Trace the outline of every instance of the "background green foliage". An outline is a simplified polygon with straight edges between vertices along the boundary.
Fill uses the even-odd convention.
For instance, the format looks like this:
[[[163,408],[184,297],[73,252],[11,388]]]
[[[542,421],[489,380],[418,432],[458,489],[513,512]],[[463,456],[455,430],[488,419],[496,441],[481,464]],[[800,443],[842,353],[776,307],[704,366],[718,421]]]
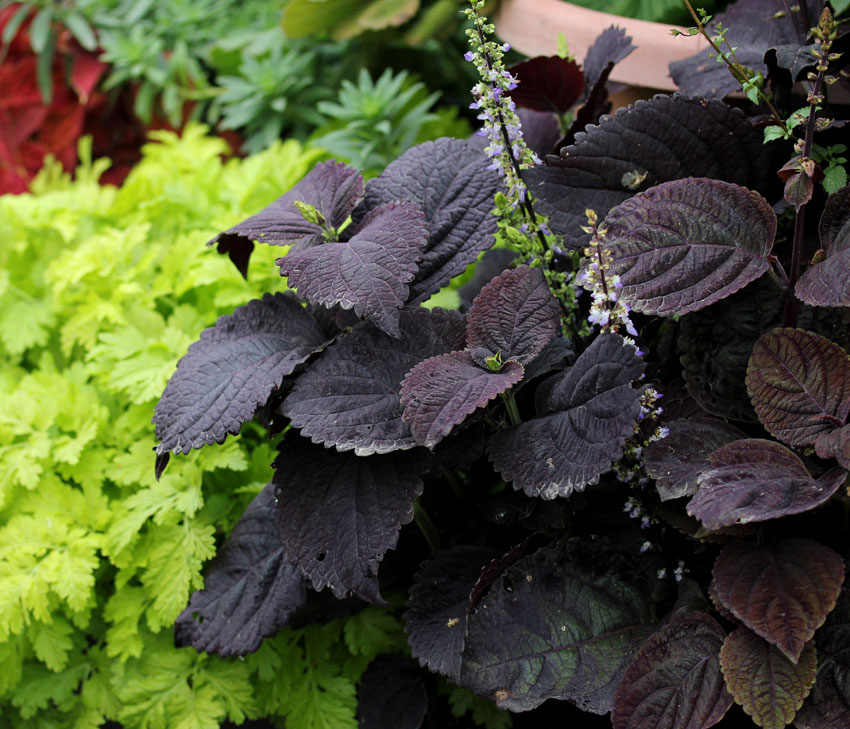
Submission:
[[[222,162],[226,144],[191,125],[182,138],[160,131],[121,190],[96,184],[105,163],[85,161],[73,183],[53,165],[36,178],[33,194],[0,197],[0,351],[0,629],[0,713],[4,727],[95,729],[109,718],[139,729],[188,729],[261,716],[289,717],[288,727],[355,728],[355,681],[374,654],[406,645],[398,619],[373,607],[346,621],[299,631],[285,630],[246,660],[225,660],[173,647],[172,624],[193,590],[202,586],[201,569],[252,497],[270,479],[273,446],[254,431],[175,460],[158,484],[153,478],[151,410],[179,358],[202,329],[239,304],[283,285],[273,263],[277,251],[262,246],[252,257],[250,283],[245,283],[228,260],[203,246],[206,240],[275,199],[305,174],[321,154],[291,142],[273,144],[266,152],[248,159]]]

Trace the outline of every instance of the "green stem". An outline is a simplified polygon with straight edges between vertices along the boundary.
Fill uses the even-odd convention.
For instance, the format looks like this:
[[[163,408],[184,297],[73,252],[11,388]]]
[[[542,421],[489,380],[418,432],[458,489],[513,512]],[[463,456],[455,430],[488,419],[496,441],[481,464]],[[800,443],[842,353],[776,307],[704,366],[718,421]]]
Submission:
[[[455,474],[447,469],[443,469],[442,474],[452,490],[457,499],[462,501],[465,495],[463,487]]]
[[[521,421],[517,405],[512,392],[510,391],[501,394],[501,396],[505,404],[508,415],[512,424],[515,425],[519,425]]]
[[[438,531],[432,520],[419,501],[414,501],[414,520],[433,554],[442,550],[442,541]]]

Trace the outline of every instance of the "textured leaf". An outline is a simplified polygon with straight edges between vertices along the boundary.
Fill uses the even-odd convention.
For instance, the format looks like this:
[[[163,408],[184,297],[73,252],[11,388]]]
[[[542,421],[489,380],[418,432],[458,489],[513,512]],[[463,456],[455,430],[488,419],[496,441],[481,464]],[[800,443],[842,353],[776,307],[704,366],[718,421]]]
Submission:
[[[460,310],[464,312],[468,311],[473,301],[478,295],[484,286],[508,268],[516,261],[518,254],[514,251],[502,247],[485,251],[475,266],[473,277],[457,290],[461,299]]]
[[[748,391],[760,421],[771,434],[793,446],[812,444],[818,436],[843,425],[850,409],[850,357],[839,347],[817,334],[799,329],[779,328],[762,336],[755,344],[748,368],[746,382]]]
[[[298,569],[292,564],[282,544],[276,525],[277,509],[274,500],[274,484],[269,484],[252,501],[206,571],[204,589],[193,594],[186,609],[178,617],[175,627],[175,644],[179,647],[191,645],[200,652],[215,653],[223,656],[242,655],[256,651],[264,638],[274,634],[285,625],[292,614],[306,603],[307,593],[304,579]]]
[[[667,437],[653,442],[644,448],[642,456],[647,475],[655,480],[656,489],[662,501],[693,495],[697,489],[697,479],[700,473],[712,467],[708,457],[710,453],[725,444],[745,437],[741,431],[719,420],[700,420],[689,418],[672,421],[666,424],[669,430]]]
[[[805,646],[836,604],[844,577],[844,565],[840,556],[830,549],[808,539],[792,538],[772,545],[763,546],[737,541],[723,549],[715,564],[713,574],[714,584],[713,597],[719,601],[750,629],[774,645],[793,662],[797,662]]]
[[[836,607],[830,614],[825,624],[815,636],[819,662],[817,678],[811,693],[795,718],[795,728],[800,729],[844,729],[850,725],[850,593],[845,585]]]
[[[573,366],[555,377],[539,417],[501,431],[491,438],[488,451],[496,470],[518,490],[547,499],[568,495],[595,481],[620,456],[624,442],[629,437],[640,410],[640,391],[630,384],[641,375],[643,364],[634,347],[615,334],[600,334],[579,357]]]
[[[726,634],[720,625],[706,613],[694,612],[680,615],[651,636],[640,649],[621,680],[615,694],[612,721],[613,729],[706,729],[718,723],[734,701],[725,686],[719,663],[719,653]]]
[[[600,33],[588,50],[584,60],[583,66],[586,82],[585,98],[590,94],[590,90],[599,80],[603,75],[607,76],[606,70],[609,65],[619,63],[638,47],[632,44],[632,38],[628,36],[623,28],[612,25]]]
[[[482,598],[470,618],[462,671],[461,684],[496,701],[498,706],[515,711],[530,710],[549,698],[570,699],[586,712],[607,713],[612,707],[614,690],[635,649],[651,629],[650,609],[641,593],[610,571],[596,543],[580,547],[573,542],[529,555],[507,569]]]
[[[698,518],[706,528],[712,531],[737,524],[765,521],[811,510],[828,500],[844,482],[846,474],[835,468],[816,481],[797,456],[777,442],[760,439],[746,439],[729,443],[710,454],[713,468],[706,468],[697,477],[698,489],[687,508],[688,513]]]
[[[374,659],[362,675],[358,692],[358,725],[361,729],[419,729],[423,721],[428,705],[428,699],[423,681],[418,668],[410,659],[398,655],[384,654]]]
[[[585,85],[584,75],[577,62],[556,56],[538,56],[511,66],[508,70],[518,79],[518,87],[511,92],[511,98],[517,106],[543,112],[565,113],[579,100]]]
[[[520,381],[524,373],[524,366],[513,360],[505,361],[500,370],[495,372],[477,365],[469,351],[456,351],[430,358],[416,365],[407,375],[401,385],[401,403],[404,408],[403,420],[408,423],[416,443],[431,449],[477,409],[486,406],[490,401]]]
[[[483,287],[470,308],[467,319],[467,343],[476,362],[486,367],[485,358],[499,354],[503,361],[514,360],[523,365],[529,364],[560,331],[560,306],[549,290],[541,269],[522,266],[515,269],[509,269]]]
[[[620,275],[623,285],[620,295],[632,308],[651,314],[683,314],[703,308],[733,293],[762,275],[768,268],[767,257],[772,247],[776,229],[776,217],[770,206],[759,194],[731,183],[703,178],[691,178],[661,184],[631,198],[610,211],[605,220],[608,231],[604,244],[613,256],[612,272]]]
[[[338,304],[344,309],[353,308],[357,315],[368,319],[392,336],[399,336],[398,324],[399,312],[408,296],[408,283],[413,279],[425,245],[427,234],[420,209],[409,203],[389,203],[370,210],[351,239],[341,242],[328,242],[311,248],[289,253],[286,257],[276,259],[283,275],[288,276],[288,285],[297,289],[300,297],[329,308]]]
[[[377,574],[379,564],[385,552],[395,547],[400,527],[413,519],[413,501],[422,491],[421,475],[429,465],[419,452],[374,456],[363,458],[350,453],[342,454],[311,443],[307,439],[290,437],[283,441],[274,463],[279,532],[285,549],[317,591],[329,586],[337,598],[352,595],[376,604],[384,604],[378,589]]]
[[[845,186],[828,198],[819,226],[821,246],[826,255],[825,259],[806,270],[796,284],[795,293],[802,301],[817,306],[850,306],[850,224],[850,186]]]
[[[730,5],[726,11],[715,15],[707,26],[709,33],[714,34],[718,23],[728,30],[726,37],[730,45],[735,47],[736,61],[747,68],[768,75],[768,69],[763,59],[769,49],[793,43],[799,47],[808,30],[798,12],[788,12],[782,0],[740,0]],[[740,91],[740,84],[731,74],[726,65],[708,57],[708,50],[702,50],[693,56],[670,64],[670,74],[683,93],[706,98],[721,97],[734,91]],[[821,5],[815,0],[809,0],[809,26],[816,26]]]
[[[213,238],[207,245],[218,244],[219,253],[228,252],[239,270],[245,274],[239,262],[244,261],[245,271],[252,248],[251,240],[279,246],[293,245],[293,252],[324,242],[327,228],[336,229],[342,225],[363,197],[364,193],[364,181],[356,170],[340,162],[328,161],[317,164],[305,177],[282,196],[259,212]],[[297,200],[313,206],[324,219],[325,225],[309,222],[295,206]]]
[[[467,265],[475,261],[479,253],[493,246],[496,220],[490,213],[493,206],[493,196],[502,183],[495,171],[487,169],[488,158],[464,140],[441,139],[416,146],[391,163],[382,174],[367,185],[365,208],[372,209],[382,204],[398,200],[408,200],[416,204],[424,211],[429,234],[423,260],[410,287],[409,304],[418,304],[447,284],[451,278],[463,272]]]
[[[567,248],[582,248],[590,238],[580,230],[586,223],[585,209],[594,209],[601,219],[613,208],[637,192],[666,181],[691,177],[704,177],[723,180],[766,192],[779,181],[772,175],[771,150],[763,145],[763,135],[741,113],[720,102],[686,98],[679,95],[661,95],[620,109],[611,117],[603,117],[598,125],[578,133],[574,144],[561,150],[561,158],[531,169],[525,173],[538,212],[549,217],[550,227],[564,236]]]
[[[467,628],[466,614],[470,596],[477,579],[485,565],[499,553],[484,547],[459,545],[437,555],[432,559],[424,562],[415,576],[408,603],[409,608],[404,615],[405,628],[408,633],[413,656],[418,659],[420,665],[457,681],[460,675],[462,655]]]
[[[463,319],[458,313],[439,310],[403,310],[400,319],[400,339],[392,339],[371,324],[360,324],[326,351],[298,380],[283,404],[283,412],[301,432],[315,442],[334,446],[339,450],[354,450],[358,456],[416,447],[416,441],[402,418],[403,409],[400,398],[402,380],[411,369],[424,359],[463,347],[465,335]]]
[[[817,437],[814,444],[816,452],[820,458],[836,458],[841,466],[845,469],[850,470],[850,425],[846,425],[830,432],[823,433]]]
[[[156,438],[162,442],[156,448],[160,457],[168,451],[184,453],[207,444],[223,442],[227,434],[236,434],[296,366],[329,343],[320,327],[290,293],[267,294],[260,300],[254,300],[236,309],[232,315],[220,317],[215,326],[205,330],[180,361],[155,409]]]
[[[739,627],[726,638],[720,653],[721,666],[728,690],[758,726],[768,729],[780,729],[790,723],[810,691],[816,675],[817,659],[813,641],[808,643],[803,650],[797,663],[793,663],[777,649],[744,627]]]

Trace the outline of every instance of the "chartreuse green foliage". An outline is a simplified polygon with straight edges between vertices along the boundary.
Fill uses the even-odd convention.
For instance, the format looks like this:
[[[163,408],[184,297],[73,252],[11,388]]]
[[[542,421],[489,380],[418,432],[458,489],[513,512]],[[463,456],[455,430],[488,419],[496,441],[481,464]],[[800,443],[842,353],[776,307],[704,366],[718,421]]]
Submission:
[[[223,161],[226,144],[191,125],[181,138],[160,131],[121,190],[96,184],[106,162],[92,162],[85,148],[75,182],[49,166],[33,184],[33,194],[0,198],[0,493],[0,711],[4,727],[94,729],[110,718],[130,729],[212,729],[224,721],[266,716],[286,717],[289,727],[325,729],[354,727],[356,680],[374,655],[406,644],[398,621],[373,607],[346,621],[279,635],[246,661],[227,660],[173,647],[172,625],[193,591],[203,586],[201,569],[251,499],[270,479],[273,446],[250,430],[222,445],[177,460],[159,483],[153,479],[152,405],[198,331],[235,306],[282,286],[272,250],[256,251],[247,284],[228,260],[203,244],[218,232],[266,205],[301,178],[323,153],[279,141],[252,159]]]

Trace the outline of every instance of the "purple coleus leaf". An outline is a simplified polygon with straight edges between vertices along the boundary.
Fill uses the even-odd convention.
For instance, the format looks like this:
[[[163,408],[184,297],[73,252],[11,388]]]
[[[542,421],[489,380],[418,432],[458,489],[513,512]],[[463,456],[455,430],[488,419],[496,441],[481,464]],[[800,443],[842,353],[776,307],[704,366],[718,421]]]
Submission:
[[[828,198],[819,226],[821,245],[825,258],[805,271],[796,284],[795,293],[798,298],[807,303],[816,306],[850,306],[850,223],[850,186],[845,186]]]
[[[769,267],[767,259],[773,244],[776,228],[776,217],[771,207],[759,194],[732,183],[703,178],[690,178],[661,184],[631,198],[610,211],[605,220],[607,231],[604,244],[613,257],[611,272],[620,276],[623,286],[619,297],[631,307],[644,313],[661,315],[684,314],[703,308],[733,293],[761,276]]]
[[[611,717],[613,729],[705,729],[719,723],[734,701],[726,689],[720,669],[719,655],[726,633],[714,619],[704,612],[693,612],[678,616],[652,635],[640,649],[618,685]]]
[[[712,468],[708,456],[715,450],[726,443],[743,438],[744,434],[736,428],[718,420],[710,419],[701,420],[690,418],[676,420],[667,424],[669,432],[667,437],[652,442],[644,448],[642,456],[644,468],[649,476],[655,480],[656,489],[662,501],[694,495],[698,487],[697,478],[702,472]]]
[[[726,11],[715,15],[707,25],[707,31],[713,35],[719,23],[727,30],[725,37],[730,46],[735,46],[735,61],[748,69],[768,75],[768,69],[764,62],[765,53],[770,49],[791,44],[800,46],[812,26],[817,25],[822,4],[816,0],[807,0],[809,22],[805,21],[799,12],[789,12],[783,0],[739,0],[730,5]],[[722,97],[734,91],[740,91],[740,84],[729,71],[726,63],[719,63],[708,55],[705,49],[692,56],[670,64],[670,74],[682,92],[692,96],[709,98]]]
[[[507,70],[518,79],[518,87],[511,92],[511,98],[517,106],[543,112],[565,113],[579,100],[585,85],[585,77],[580,67],[575,61],[556,56],[538,56],[512,66]]]
[[[488,402],[520,381],[524,373],[524,366],[513,360],[500,363],[492,369],[478,365],[469,351],[455,351],[428,359],[418,364],[406,375],[401,387],[401,403],[404,409],[403,420],[408,423],[416,443],[431,449],[477,409],[486,406]]]
[[[765,521],[811,510],[827,501],[845,481],[846,473],[841,469],[833,469],[817,480],[812,477],[803,462],[792,452],[778,442],[759,439],[747,439],[731,442],[714,451],[710,456],[712,467],[704,469],[697,477],[698,489],[687,507],[687,512],[700,520],[705,528],[713,531],[737,524]]]
[[[279,531],[282,543],[291,557],[317,591],[329,586],[336,597],[356,596],[373,604],[386,605],[380,595],[377,577],[379,564],[386,551],[395,547],[400,527],[413,519],[413,502],[423,491],[422,475],[428,468],[428,460],[419,452],[370,456],[366,458],[321,447],[303,438],[289,437],[283,441],[274,462]]]
[[[850,725],[850,590],[845,586],[835,608],[828,617],[823,627],[817,631],[815,639],[819,662],[817,678],[811,693],[795,717],[794,724],[797,729],[843,729]]]
[[[175,627],[175,643],[177,647],[192,646],[200,652],[215,653],[223,656],[244,655],[256,651],[264,638],[273,635],[284,626],[292,615],[306,604],[307,592],[305,581],[298,568],[292,565],[277,530],[273,484],[268,484],[252,501],[206,570],[203,589],[193,594],[186,609],[178,616]]]
[[[495,171],[487,169],[489,160],[482,152],[463,140],[443,138],[414,147],[390,164],[382,174],[367,185],[365,201],[360,210],[370,210],[383,204],[399,200],[408,200],[424,211],[428,234],[423,260],[410,287],[409,304],[420,304],[476,260],[479,253],[493,246],[498,221],[491,213],[494,193],[501,188],[501,180]]]
[[[533,553],[507,568],[482,597],[470,616],[460,684],[495,701],[502,708],[518,712],[532,709],[550,698],[574,701],[582,710],[602,714],[612,709],[614,691],[634,652],[652,629],[652,620],[646,597],[603,563],[599,544],[579,544],[577,539]]]
[[[460,675],[462,654],[467,630],[467,611],[471,593],[482,570],[499,552],[485,547],[458,545],[423,563],[415,576],[404,621],[413,655],[421,665],[457,681]]]
[[[846,425],[830,432],[820,434],[815,440],[814,445],[817,455],[822,458],[836,458],[841,467],[850,471],[850,425]]]
[[[600,334],[578,358],[573,366],[562,373],[553,376],[537,418],[499,432],[491,438],[488,451],[496,470],[518,490],[547,499],[568,495],[596,481],[622,453],[622,446],[630,435],[640,412],[641,390],[631,386],[643,371],[643,364],[634,347],[615,334]]]
[[[330,308],[338,304],[344,309],[353,308],[356,314],[371,321],[392,336],[399,336],[398,322],[400,311],[408,297],[408,284],[413,279],[427,239],[422,213],[413,203],[386,203],[370,210],[351,238],[345,241],[331,241],[290,253],[276,261],[283,275],[288,276],[288,285],[297,289],[299,297]]]
[[[523,172],[530,190],[535,198],[535,210],[548,217],[550,228],[564,236],[567,249],[584,247],[590,237],[580,229],[586,224],[586,209],[593,209],[601,219],[614,207],[638,192],[663,182],[690,177],[714,178],[765,191],[779,183],[773,174],[772,151],[763,145],[763,134],[741,112],[720,102],[686,98],[679,95],[661,95],[620,109],[611,117],[603,117],[598,125],[576,134],[575,143],[561,150],[561,157]]]
[[[538,356],[560,330],[560,307],[548,287],[541,268],[520,267],[507,270],[484,286],[474,301],[467,316],[467,343],[476,362],[482,366],[486,366],[486,358],[497,356],[503,361],[514,360],[523,365],[528,364]]]
[[[403,656],[391,654],[383,654],[376,657],[369,665],[361,677],[357,695],[358,729],[417,729],[421,726],[428,707],[428,698],[420,671],[414,662]]]
[[[354,450],[358,456],[414,448],[417,443],[407,423],[402,420],[403,408],[400,398],[402,381],[407,373],[422,360],[463,347],[465,338],[463,317],[455,311],[416,309],[404,309],[399,318],[399,338],[393,340],[372,324],[361,323],[327,350],[298,380],[283,404],[283,412],[301,432],[315,442],[335,446],[339,451]]]
[[[228,253],[243,276],[247,276],[247,266],[255,241],[279,246],[292,245],[292,252],[323,243],[328,233],[339,229],[364,196],[364,181],[356,170],[340,162],[329,161],[318,164],[299,182],[286,193],[261,211],[213,238],[207,245],[217,244],[218,253]],[[309,222],[295,205],[295,201],[313,206],[324,222]]]
[[[797,662],[793,662],[775,647],[744,627],[739,627],[726,638],[720,653],[721,666],[728,690],[756,724],[764,729],[782,729],[793,720],[796,713],[809,693],[816,677],[817,669],[817,658],[813,640],[806,645]]]
[[[227,434],[236,434],[288,375],[301,363],[329,343],[319,325],[291,293],[268,294],[236,309],[232,315],[220,317],[215,326],[205,330],[180,361],[155,409],[156,436],[161,442],[155,451],[161,458],[168,452],[184,452],[215,442],[222,443]]]
[[[775,544],[763,546],[745,542],[736,542],[725,547],[714,565],[712,596],[754,632],[775,646],[794,663],[798,661],[805,646],[836,604],[844,578],[844,562],[834,550],[807,539],[790,538]]]
[[[843,349],[820,335],[800,329],[779,328],[761,336],[754,346],[746,377],[747,390],[760,421],[771,434],[792,446],[811,445],[821,436],[843,426],[850,411],[850,358]]]

